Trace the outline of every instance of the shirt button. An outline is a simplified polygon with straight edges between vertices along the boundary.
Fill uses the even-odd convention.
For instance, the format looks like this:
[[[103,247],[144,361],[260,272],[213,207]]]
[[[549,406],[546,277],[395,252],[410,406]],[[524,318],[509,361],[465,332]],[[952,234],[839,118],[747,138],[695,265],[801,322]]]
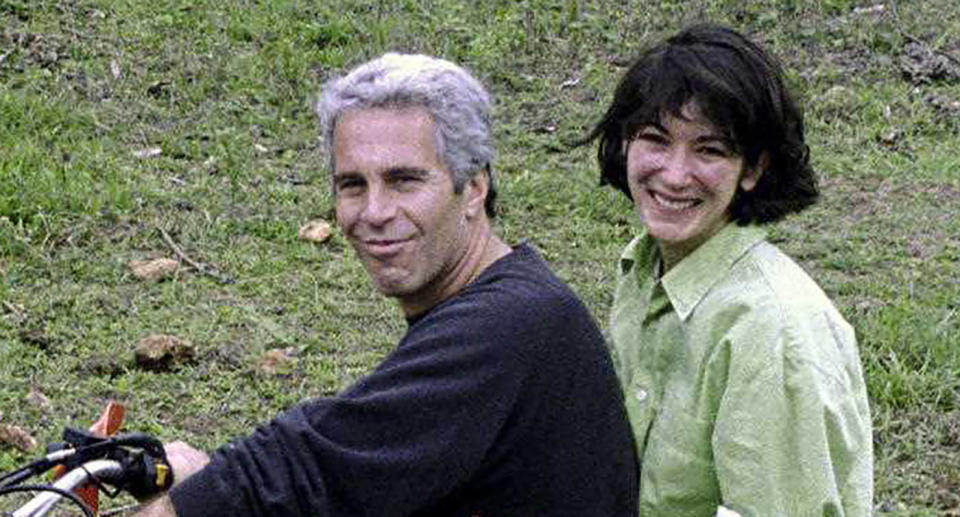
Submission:
[[[642,402],[647,398],[648,394],[648,393],[645,389],[641,388],[636,388],[634,392],[635,397],[638,402]]]

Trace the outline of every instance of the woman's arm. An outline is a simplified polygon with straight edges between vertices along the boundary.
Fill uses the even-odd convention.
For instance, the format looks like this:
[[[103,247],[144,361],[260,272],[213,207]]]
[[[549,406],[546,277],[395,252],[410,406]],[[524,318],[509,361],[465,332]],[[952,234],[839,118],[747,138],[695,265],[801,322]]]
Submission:
[[[728,386],[718,409],[712,447],[723,504],[745,515],[870,515],[872,506],[872,448],[871,425],[853,331],[831,307],[820,314],[806,315],[792,314],[740,326],[731,331],[732,349]]]

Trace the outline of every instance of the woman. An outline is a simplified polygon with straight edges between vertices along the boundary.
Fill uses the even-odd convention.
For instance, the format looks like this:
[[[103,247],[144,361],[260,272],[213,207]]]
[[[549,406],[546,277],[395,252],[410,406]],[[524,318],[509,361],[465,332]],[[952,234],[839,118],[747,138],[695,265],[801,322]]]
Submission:
[[[714,25],[699,25],[685,30],[642,54],[623,77],[604,117],[588,138],[599,139],[598,157],[603,180],[631,197],[644,229],[623,251],[611,319],[613,344],[640,459],[641,515],[711,515],[729,510],[745,515],[870,515],[872,503],[872,447],[870,415],[854,333],[824,293],[798,265],[765,239],[762,226],[813,204],[819,195],[804,140],[802,118],[784,85],[779,64],[762,49],[735,31]]]

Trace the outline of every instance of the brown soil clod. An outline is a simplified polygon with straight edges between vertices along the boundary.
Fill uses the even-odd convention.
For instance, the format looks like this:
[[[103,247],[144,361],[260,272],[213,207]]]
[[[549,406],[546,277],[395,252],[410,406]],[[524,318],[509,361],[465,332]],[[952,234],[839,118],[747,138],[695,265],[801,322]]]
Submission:
[[[194,361],[196,354],[194,346],[189,342],[171,335],[151,335],[140,340],[136,346],[135,359],[137,366],[143,369],[153,371],[170,371]]]

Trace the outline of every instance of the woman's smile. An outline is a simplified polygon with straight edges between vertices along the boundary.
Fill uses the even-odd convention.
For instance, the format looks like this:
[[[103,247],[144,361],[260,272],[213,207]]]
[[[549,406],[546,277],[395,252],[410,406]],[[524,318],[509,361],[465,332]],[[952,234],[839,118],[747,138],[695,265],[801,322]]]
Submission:
[[[667,210],[682,211],[692,208],[700,203],[700,200],[696,198],[680,197],[673,197],[650,190],[647,191],[653,199],[663,208]]]
[[[661,123],[642,126],[627,146],[627,179],[635,206],[649,235],[659,243],[667,269],[678,262],[721,229],[730,219],[729,208],[738,190],[751,191],[759,175],[745,167],[742,156],[734,151],[726,136],[704,117],[695,103],[687,103],[679,116],[665,114]]]

